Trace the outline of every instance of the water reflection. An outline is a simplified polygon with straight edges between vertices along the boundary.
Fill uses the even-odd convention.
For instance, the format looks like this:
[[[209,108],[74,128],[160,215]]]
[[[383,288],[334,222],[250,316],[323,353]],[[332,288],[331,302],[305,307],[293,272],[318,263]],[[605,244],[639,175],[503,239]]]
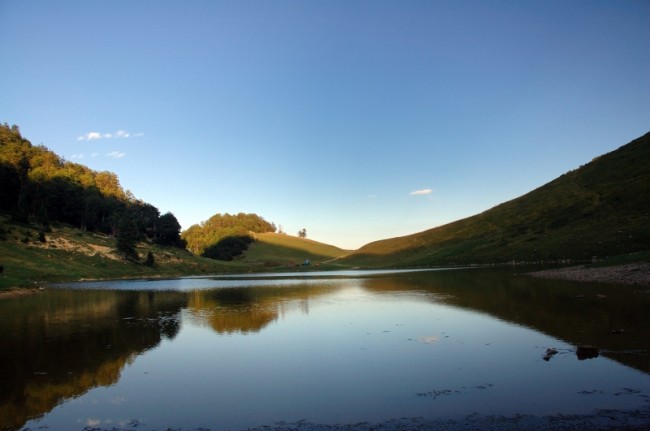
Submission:
[[[447,303],[470,310],[480,311],[504,320],[529,327],[563,340],[576,346],[593,346],[606,356],[650,374],[650,291],[614,285],[541,280],[523,275],[513,275],[511,271],[479,270],[470,271],[446,271],[433,274],[413,273],[405,277],[372,281],[365,286],[374,291],[398,291],[410,292],[418,290],[447,296]]]
[[[310,299],[323,295],[342,288],[342,284],[322,284],[306,283],[290,284],[274,283],[273,288],[249,287],[241,287],[212,290],[198,290],[190,293],[187,307],[194,323],[206,324],[220,334],[235,333],[246,334],[259,331],[282,316],[297,310],[308,314]]]
[[[577,363],[576,346],[596,346],[601,354],[649,374],[650,329],[649,324],[650,296],[647,292],[616,286],[567,283],[516,276],[507,271],[473,270],[374,274],[370,278],[332,277],[262,280],[182,280],[119,282],[116,290],[91,290],[98,285],[85,284],[81,290],[49,289],[40,294],[0,302],[0,425],[7,430],[19,429],[34,418],[45,415],[46,425],[81,419],[69,400],[75,398],[81,406],[92,388],[111,387],[108,396],[127,400],[119,411],[97,404],[94,408],[109,415],[161,417],[157,427],[203,427],[217,404],[223,416],[220,427],[235,428],[310,415],[322,422],[364,420],[391,414],[411,417],[461,412],[474,402],[494,412],[533,396],[534,403],[589,405],[586,396],[576,399],[577,388],[552,388],[566,383],[549,368],[538,368],[546,353],[550,365],[559,363],[579,379],[581,370],[603,362],[599,359]],[[586,394],[600,393],[597,374],[594,386],[584,387],[584,380],[574,384]],[[607,367],[608,380],[627,379],[625,372]],[[554,338],[559,345],[546,345],[551,338],[521,328],[532,328]],[[194,417],[184,417],[178,403],[186,403]],[[538,385],[534,395],[527,392],[521,385]],[[159,376],[155,382],[142,377],[151,371]],[[173,386],[173,401],[165,397]],[[574,357],[573,365],[566,361],[568,353]],[[480,394],[490,391],[489,401]],[[57,405],[67,406],[50,414]],[[127,376],[123,371],[138,368]]]
[[[121,369],[136,356],[158,345],[162,338],[173,338],[180,330],[179,312],[186,302],[185,295],[172,293],[161,295],[148,292],[130,292],[126,295],[108,291],[81,292],[52,290],[42,294],[0,301],[0,379],[2,386],[0,393],[0,416],[3,429],[16,429],[28,420],[50,410],[63,401],[76,397],[97,386],[109,386],[119,381]]]

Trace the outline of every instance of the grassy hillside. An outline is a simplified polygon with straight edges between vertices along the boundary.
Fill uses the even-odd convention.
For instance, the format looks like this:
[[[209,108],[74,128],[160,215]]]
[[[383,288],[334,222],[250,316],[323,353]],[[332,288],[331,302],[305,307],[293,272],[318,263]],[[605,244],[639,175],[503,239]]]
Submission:
[[[309,260],[312,265],[321,265],[334,259],[347,255],[350,251],[340,249],[336,247],[311,240],[284,234],[270,233],[263,233],[259,234],[255,234],[257,240],[249,246],[249,248],[239,262],[250,265],[257,266],[261,265],[267,267],[282,267],[301,265],[305,260]]]
[[[7,214],[0,214],[0,263],[3,267],[3,273],[0,277],[0,290],[15,287],[33,286],[35,282],[105,278],[150,277],[163,277],[187,274],[207,274],[237,272],[244,270],[242,264],[222,262],[195,256],[185,250],[174,247],[165,247],[147,243],[140,243],[136,249],[141,258],[141,264],[123,261],[115,252],[115,239],[105,235],[81,231],[66,225],[54,225],[51,232],[45,233],[45,241],[39,240],[39,230],[36,225],[12,223]],[[143,264],[148,250],[153,253],[155,260],[154,267],[148,267]]]
[[[243,257],[230,262],[221,261],[200,257],[182,249],[147,243],[138,244],[137,251],[140,256],[140,263],[125,262],[115,251],[115,238],[97,233],[83,232],[68,225],[59,224],[52,227],[52,232],[45,233],[45,242],[39,239],[39,229],[37,225],[12,222],[8,214],[0,214],[0,263],[3,267],[3,273],[0,277],[0,290],[16,287],[32,287],[41,282],[88,279],[109,279],[147,277],[169,277],[185,275],[215,274],[257,271],[301,265],[306,259],[310,260],[312,267],[345,255],[348,251],[307,239],[272,233],[256,234],[257,238]],[[149,250],[154,254],[155,263],[153,267],[148,267],[143,264]]]
[[[650,132],[626,145],[558,178],[551,182],[525,195],[474,216],[416,234],[374,242],[364,246],[343,260],[347,264],[369,266],[407,266],[528,261],[573,259],[584,260],[641,252],[650,250]]]

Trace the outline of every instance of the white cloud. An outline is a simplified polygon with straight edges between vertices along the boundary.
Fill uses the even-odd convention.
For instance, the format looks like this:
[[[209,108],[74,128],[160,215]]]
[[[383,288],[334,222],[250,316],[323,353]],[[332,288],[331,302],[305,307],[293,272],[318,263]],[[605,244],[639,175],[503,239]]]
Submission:
[[[423,189],[419,190],[413,191],[409,194],[412,196],[429,195],[433,193],[433,190],[431,189]]]
[[[69,157],[73,160],[76,159],[82,159],[86,156],[83,154],[74,154]]]
[[[117,151],[113,151],[106,154],[108,155],[106,156],[111,157],[117,159],[122,158],[126,155],[125,153]]]
[[[120,129],[113,133],[89,132],[77,138],[80,141],[90,141],[102,139],[113,139],[111,138],[124,139],[134,137],[140,137],[145,135],[141,132],[135,133],[131,133],[127,131]]]
[[[99,156],[99,153],[95,152],[93,152],[90,156],[91,158],[95,158],[95,157]]]
[[[86,134],[78,137],[78,140],[83,141],[87,141],[100,139],[104,136],[100,133],[96,132],[90,132]]]

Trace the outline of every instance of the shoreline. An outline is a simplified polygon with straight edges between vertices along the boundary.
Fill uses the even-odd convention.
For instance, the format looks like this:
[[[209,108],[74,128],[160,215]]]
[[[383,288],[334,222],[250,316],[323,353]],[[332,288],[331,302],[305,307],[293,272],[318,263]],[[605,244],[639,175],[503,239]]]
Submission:
[[[553,269],[544,270],[531,272],[527,274],[533,277],[558,280],[606,283],[634,286],[643,286],[650,287],[650,263],[634,263],[603,267],[591,267],[584,265]]]
[[[29,295],[41,292],[45,289],[42,287],[25,287],[23,288],[19,287],[10,288],[5,290],[0,290],[0,300],[7,298],[13,298],[15,297]]]

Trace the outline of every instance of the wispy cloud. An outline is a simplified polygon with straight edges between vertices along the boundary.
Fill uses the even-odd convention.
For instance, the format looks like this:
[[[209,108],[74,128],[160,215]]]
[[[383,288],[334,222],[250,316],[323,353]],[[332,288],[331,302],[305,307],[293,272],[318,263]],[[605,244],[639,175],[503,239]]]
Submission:
[[[73,160],[78,159],[82,159],[86,156],[83,154],[74,154],[69,157]]]
[[[100,133],[96,132],[90,132],[86,134],[77,138],[80,141],[88,141],[100,139],[104,138],[105,136]]]
[[[117,159],[122,158],[126,155],[125,153],[117,151],[112,151],[106,154],[109,157]]]
[[[420,189],[422,190],[417,190],[410,192],[410,196],[416,196],[429,195],[433,193],[433,190],[431,189]]]
[[[91,141],[103,139],[123,139],[144,136],[144,133],[140,132],[136,133],[131,133],[127,131],[123,130],[118,130],[113,133],[102,133],[93,131],[85,134],[76,138],[80,141]]]

